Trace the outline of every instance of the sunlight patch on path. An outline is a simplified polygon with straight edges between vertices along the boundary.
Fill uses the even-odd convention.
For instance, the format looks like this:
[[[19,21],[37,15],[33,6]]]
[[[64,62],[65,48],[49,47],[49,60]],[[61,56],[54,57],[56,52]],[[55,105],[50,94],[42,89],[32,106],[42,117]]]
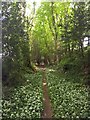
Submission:
[[[49,69],[50,72],[54,72],[56,70],[52,69]]]

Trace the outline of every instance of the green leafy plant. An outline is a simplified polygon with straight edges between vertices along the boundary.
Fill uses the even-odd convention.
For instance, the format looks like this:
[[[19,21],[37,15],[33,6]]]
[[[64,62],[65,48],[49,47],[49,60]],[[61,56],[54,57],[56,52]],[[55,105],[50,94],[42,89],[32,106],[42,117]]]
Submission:
[[[42,89],[41,84],[42,86],[41,78],[42,80],[42,75],[39,73],[35,73],[37,74],[26,74],[25,77],[27,81],[25,85],[21,86],[22,87],[15,88],[14,92],[12,96],[9,100],[7,100],[3,98],[2,104],[3,106],[3,119],[9,118],[10,119],[18,119],[18,118],[20,119],[27,118],[25,119],[30,118],[30,119],[33,118],[40,118],[40,114],[43,109],[42,100]]]
[[[89,88],[87,88],[83,85],[79,83],[73,83],[71,78],[71,81],[67,81],[67,78],[61,77],[58,75],[58,76],[54,73],[55,74],[48,72],[47,74],[48,86],[50,94],[49,94],[51,99],[52,105],[54,112],[54,117],[57,118],[83,118],[90,117],[89,102]]]

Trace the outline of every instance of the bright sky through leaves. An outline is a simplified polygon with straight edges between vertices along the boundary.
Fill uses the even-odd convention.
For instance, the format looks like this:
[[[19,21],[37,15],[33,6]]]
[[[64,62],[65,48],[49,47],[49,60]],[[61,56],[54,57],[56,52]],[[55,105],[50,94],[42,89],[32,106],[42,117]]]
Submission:
[[[31,10],[33,6],[33,2],[36,2],[36,8],[35,6],[36,10],[37,10],[40,5],[41,0],[26,0],[27,5],[26,10],[26,15],[29,16],[31,12]]]

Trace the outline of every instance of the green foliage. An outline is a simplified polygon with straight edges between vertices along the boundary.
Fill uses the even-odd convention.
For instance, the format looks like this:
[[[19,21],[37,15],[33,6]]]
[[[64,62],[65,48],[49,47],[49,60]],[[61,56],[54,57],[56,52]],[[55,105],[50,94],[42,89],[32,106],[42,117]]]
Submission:
[[[41,73],[37,72],[39,73],[33,74],[25,74],[26,81],[27,81],[25,85],[15,88],[11,98],[7,99],[5,99],[3,98],[2,106],[3,110],[3,119],[25,119],[40,118],[40,114],[43,108],[42,103],[42,84],[41,79],[42,81],[42,77]]]
[[[36,62],[40,65],[41,61],[47,64],[59,62],[58,68],[60,72],[62,68],[65,73],[63,78],[57,77],[50,73],[47,74],[48,84],[50,88],[50,94],[54,109],[55,117],[88,117],[89,110],[88,109],[88,88],[87,88],[79,83],[83,78],[76,74],[83,72],[84,62],[87,66],[90,66],[90,51],[89,47],[84,49],[83,44],[84,36],[88,36],[90,32],[89,28],[90,24],[90,3],[76,3],[64,2],[66,3],[56,2],[42,2],[40,7],[38,9],[35,15],[35,3],[33,4],[34,6],[29,17],[25,18],[25,13],[26,3],[20,2],[12,2],[8,3],[6,2],[2,2],[2,29],[3,35],[2,33],[3,45],[2,43],[3,51],[3,59],[2,74],[3,82],[6,81],[7,85],[13,85],[18,86],[18,82],[22,86],[15,89],[11,99],[6,100],[4,95],[3,104],[3,117],[12,119],[13,118],[36,118],[40,117],[40,113],[42,109],[42,104],[41,100],[42,96],[41,85],[41,74],[37,73],[35,74],[31,74],[31,70],[36,71],[37,68],[35,66],[32,62]],[[26,83],[24,85],[20,83]],[[24,82],[25,78],[27,81]],[[90,71],[88,67],[88,72]]]
[[[39,9],[37,10],[35,18],[35,24],[34,28],[32,32],[32,53],[31,53],[34,60],[42,57],[43,56],[47,59],[49,58],[50,60],[49,61],[55,62],[55,57],[60,59],[62,58],[60,57],[65,57],[67,53],[68,54],[71,55],[76,51],[78,52],[76,54],[84,56],[83,53],[82,38],[83,40],[85,35],[88,35],[89,32],[88,26],[89,26],[89,5],[86,3],[72,3],[68,2],[62,3],[52,2],[50,3],[41,3],[41,5]],[[86,32],[87,30],[88,32]]]
[[[3,18],[2,25],[2,36],[3,42],[2,47],[3,59],[2,63],[3,63],[2,69],[3,77],[2,75],[3,81],[4,83],[5,81],[12,85],[22,82],[23,78],[24,80],[23,72],[23,68],[26,67],[31,67],[30,60],[29,41],[28,43],[27,33],[25,31],[25,17],[24,19],[25,11],[25,3],[17,2],[16,3],[14,2],[9,3],[5,2],[2,2],[2,14]]]
[[[90,55],[90,46],[87,47],[87,51]]]
[[[62,67],[66,64],[71,64],[72,59],[70,58],[64,58],[64,59],[60,61],[60,64]]]
[[[53,72],[49,73],[48,71],[47,76],[48,86],[50,94],[49,93],[51,100],[54,112],[54,117],[57,118],[86,118],[90,117],[89,102],[89,88],[87,88],[83,85],[78,83],[74,83],[73,84],[72,79],[69,81],[66,80],[69,78],[65,78],[63,74],[63,77],[60,77],[60,75],[57,76],[56,73],[51,73]]]
[[[83,58],[77,55],[75,54],[77,53],[72,53],[74,54],[70,57],[69,58],[66,54],[65,58],[64,56],[58,65],[57,68],[59,70],[61,70],[65,72],[71,72],[74,73],[74,74],[79,72],[80,70],[82,73],[84,66],[85,58],[81,59]],[[65,70],[66,68],[66,71]]]

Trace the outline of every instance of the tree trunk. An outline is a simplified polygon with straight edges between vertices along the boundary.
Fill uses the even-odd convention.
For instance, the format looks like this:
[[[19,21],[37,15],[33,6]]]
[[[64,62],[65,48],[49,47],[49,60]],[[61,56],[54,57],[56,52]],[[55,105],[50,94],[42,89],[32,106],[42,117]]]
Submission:
[[[82,58],[84,58],[84,54],[83,47],[83,43],[81,39],[80,41],[80,46]]]
[[[52,21],[54,32],[54,37],[55,49],[54,58],[54,62],[57,62],[57,35],[58,37],[57,27],[55,22],[54,9],[53,10],[54,6],[53,7],[54,3],[52,1],[51,5],[52,11]]]

